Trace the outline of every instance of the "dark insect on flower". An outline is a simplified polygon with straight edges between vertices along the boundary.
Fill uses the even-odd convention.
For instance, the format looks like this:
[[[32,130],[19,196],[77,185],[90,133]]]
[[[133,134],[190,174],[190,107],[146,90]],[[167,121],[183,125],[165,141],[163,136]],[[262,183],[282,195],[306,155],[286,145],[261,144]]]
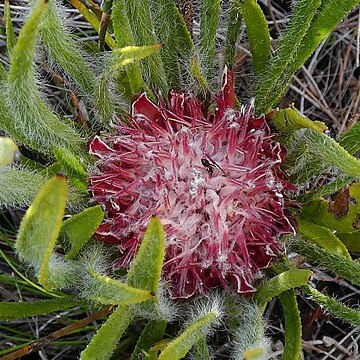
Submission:
[[[213,173],[215,166],[209,162],[210,161],[204,158],[200,160],[202,161],[201,162],[204,167],[206,167],[210,175],[210,177]]]
[[[164,226],[166,235],[166,255],[163,271],[172,298],[186,298],[203,293],[216,286],[233,287],[240,293],[254,292],[253,282],[260,274],[260,269],[266,268],[276,257],[281,247],[278,239],[281,234],[292,232],[292,228],[284,213],[284,192],[292,188],[280,168],[284,155],[284,149],[274,141],[264,117],[254,117],[252,106],[235,109],[235,99],[232,72],[225,71],[222,89],[216,100],[216,112],[204,111],[202,103],[192,94],[171,90],[168,105],[161,101],[156,105],[142,93],[133,103],[129,126],[119,122],[117,126],[118,134],[94,138],[90,145],[90,152],[98,157],[97,171],[89,178],[94,199],[107,207],[107,216],[97,233],[97,237],[104,241],[118,244],[121,255],[116,264],[121,267],[128,267],[137,251],[141,237],[152,215],[156,213]]]

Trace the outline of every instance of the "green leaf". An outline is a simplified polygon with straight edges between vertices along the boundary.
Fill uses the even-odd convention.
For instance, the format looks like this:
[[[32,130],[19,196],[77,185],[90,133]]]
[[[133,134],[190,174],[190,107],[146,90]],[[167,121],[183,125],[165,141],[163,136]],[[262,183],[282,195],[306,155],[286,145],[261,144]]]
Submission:
[[[317,290],[308,285],[303,285],[302,289],[305,293],[309,295],[311,299],[321,306],[326,312],[330,312],[333,315],[355,326],[360,327],[360,312],[347,306],[336,300],[323,294]]]
[[[122,0],[113,0],[112,16],[112,20],[117,47],[122,48],[127,46],[131,46],[135,43],[133,35],[129,21],[126,15],[126,11]],[[140,64],[134,63],[135,64],[130,64],[126,67],[126,71],[132,95],[133,95],[142,91],[144,86],[144,82],[142,77],[141,68]]]
[[[213,74],[214,70],[214,64],[216,48],[216,36],[219,23],[220,15],[220,0],[203,0],[201,3],[200,26],[200,42],[201,66],[204,74],[209,77]]]
[[[154,24],[156,33],[160,42],[165,45],[161,53],[165,71],[168,79],[169,87],[174,88],[181,86],[180,63],[184,63],[188,64],[191,56],[194,52],[194,44],[185,22],[174,0],[151,0],[151,8],[157,21]]]
[[[279,133],[290,133],[303,128],[309,128],[322,133],[328,129],[324,122],[317,121],[313,121],[309,119],[303,115],[294,107],[289,107],[291,108],[273,110],[267,114],[267,119],[269,119]]]
[[[211,358],[210,352],[209,350],[209,346],[207,342],[206,336],[204,335],[200,340],[195,343],[191,351],[191,358],[194,360],[210,360]]]
[[[360,252],[360,232],[358,231],[354,231],[356,232],[344,233],[337,233],[338,238],[341,240],[351,253],[352,252]]]
[[[256,103],[255,107],[261,112],[265,113],[282,97],[286,90],[292,74],[288,74],[288,67],[297,55],[298,50],[311,25],[311,22],[315,15],[317,10],[321,4],[321,0],[301,0],[297,1],[289,23],[283,36],[279,39],[275,53],[273,57],[266,66],[266,71],[262,71],[258,76],[257,83],[258,87],[255,93]]]
[[[267,340],[264,333],[266,326],[263,320],[263,309],[255,302],[251,299],[246,299],[242,298],[237,300],[237,305],[235,309],[230,308],[228,311],[229,317],[231,322],[238,322],[236,328],[232,330],[233,335],[234,353],[233,358],[236,359],[261,360],[267,353]]]
[[[329,202],[322,198],[313,200],[303,207],[303,211],[302,216],[307,219],[317,224],[330,229],[335,230],[340,233],[355,232],[360,230],[360,183],[350,185],[348,189],[343,189],[337,196],[335,195],[334,200]]]
[[[335,273],[339,276],[347,279],[354,284],[360,285],[360,280],[359,276],[360,270],[360,264],[352,260],[348,260],[344,257],[330,252],[310,242],[305,240],[298,236],[289,237],[286,243],[287,245],[288,251],[292,251],[302,255],[306,257],[310,261],[316,264],[324,267]]]
[[[164,230],[159,220],[154,216],[150,221],[136,256],[128,272],[128,284],[136,288],[148,290],[156,294],[160,278],[165,251],[165,237]]]
[[[153,54],[159,51],[163,47],[159,44],[153,44],[155,45],[141,46],[127,46],[123,48],[118,48],[112,51],[111,60],[109,67],[110,70],[113,71],[117,70],[127,65],[133,64],[135,62],[144,59]]]
[[[133,0],[124,2],[125,11],[133,34],[134,42],[132,45],[143,46],[154,44],[158,42],[155,36],[154,25],[153,27],[154,21],[151,16],[149,0]],[[143,76],[146,83],[153,89],[159,88],[163,94],[168,94],[168,86],[165,72],[162,60],[159,54],[153,54],[148,57],[142,62]]]
[[[309,128],[303,128],[294,132],[287,142],[287,160],[288,170],[294,182],[301,184],[306,184],[314,178],[330,168],[338,169],[343,175],[352,176],[354,179],[360,177],[360,161],[351,155],[334,140],[325,134],[319,132]]]
[[[256,0],[243,0],[241,4],[242,13],[244,21],[245,21],[247,34],[249,39],[251,52],[252,56],[255,75],[261,74],[266,70],[265,65],[270,55],[270,36],[268,27],[266,19],[263,13],[261,8]]]
[[[341,256],[343,256],[350,260],[352,259],[345,245],[340,241],[338,237],[334,235],[333,231],[325,227],[317,225],[311,222],[311,219],[299,218],[299,233],[305,238],[313,242],[327,250]]]
[[[0,137],[0,167],[5,165],[9,165],[15,162],[19,159],[20,155],[19,149],[18,148],[14,141],[9,138],[4,137]]]
[[[118,342],[129,325],[131,321],[131,313],[129,307],[125,306],[119,306],[109,317],[99,330],[96,333],[90,342],[80,356],[80,360],[109,360],[116,347]]]
[[[225,47],[225,63],[228,67],[232,68],[234,63],[235,57],[236,43],[240,34],[241,26],[242,22],[241,9],[241,0],[230,0],[230,6],[228,20],[228,24],[226,36]]]
[[[341,146],[351,154],[353,154],[360,150],[360,121],[358,121],[351,129],[341,135],[337,140],[340,146]]]
[[[56,298],[58,299],[40,300],[36,301],[12,302],[0,302],[0,321],[7,321],[19,319],[23,319],[28,317],[42,315],[57,311],[62,311],[75,306],[79,305],[79,302],[74,300],[70,298]]]
[[[300,314],[296,298],[295,290],[291,289],[286,291],[279,295],[279,299],[281,303],[284,310],[285,324],[285,347],[284,349],[283,360],[299,360],[301,356],[302,350],[302,330]]]
[[[55,61],[71,78],[78,86],[85,100],[92,108],[96,107],[96,109],[105,122],[108,122],[109,118],[113,112],[109,115],[105,109],[110,108],[113,110],[113,104],[111,104],[111,98],[106,88],[105,95],[100,99],[96,98],[96,90],[99,86],[99,82],[95,74],[91,69],[89,64],[85,59],[86,54],[78,45],[74,38],[64,25],[61,14],[66,10],[53,0],[50,0],[48,9],[45,13],[42,21],[40,25],[40,36],[42,41],[46,46],[51,56]]]
[[[87,184],[88,175],[85,167],[80,161],[78,157],[74,155],[71,151],[65,148],[55,147],[54,146],[53,151],[57,161],[62,166],[62,170],[65,170],[68,178],[71,184],[80,191],[84,193],[88,193],[88,182]]]
[[[104,213],[100,205],[88,208],[64,221],[62,226],[61,231],[66,237],[66,239],[70,246],[70,250],[67,252],[66,257],[68,259],[72,259],[76,257],[76,256],[85,245],[94,233],[100,224],[104,216]]]
[[[12,24],[10,8],[10,4],[9,0],[4,0],[4,17],[6,33],[6,41],[7,49],[10,55],[12,54],[12,51],[16,43],[16,37],[13,28]]]
[[[209,93],[210,90],[208,82],[202,71],[200,67],[200,63],[198,58],[195,54],[190,60],[189,71],[191,76],[194,78],[198,85],[202,93]]]
[[[92,294],[89,292],[86,298],[104,304],[116,304],[121,306],[140,303],[146,301],[153,299],[154,295],[149,291],[136,288],[130,286],[117,280],[111,278],[107,276],[100,274],[93,270],[89,269],[88,268],[87,272],[91,279],[89,281],[93,290]]]
[[[82,141],[79,135],[67,124],[60,120],[58,116],[50,110],[42,98],[38,89],[34,72],[34,62],[36,43],[40,23],[43,15],[47,9],[48,4],[48,0],[39,0],[32,10],[21,30],[16,44],[12,53],[8,80],[5,89],[5,99],[8,111],[12,119],[12,123],[6,123],[7,127],[3,129],[14,139],[28,145],[42,152],[51,153],[51,148],[55,145],[60,147],[69,148],[79,152]]]
[[[67,188],[66,179],[62,176],[58,175],[47,181],[40,191],[37,195],[33,203],[27,211],[21,223],[16,242],[16,249],[20,258],[33,266],[38,272],[38,277],[40,284],[47,288],[52,288],[52,283],[50,279],[49,261],[54,248],[56,240],[60,231],[64,214],[67,194]]]
[[[135,348],[131,356],[130,360],[137,360],[143,358],[147,360],[152,360],[157,358],[157,351],[150,351],[151,346],[157,342],[162,340],[165,330],[167,324],[166,321],[150,321],[145,327],[140,336],[137,343]]]
[[[56,4],[54,0],[49,0],[48,8],[44,15],[40,25],[40,36],[42,41],[46,46],[51,56],[55,61],[71,77],[72,81],[75,81],[80,88],[83,94],[88,96],[93,93],[97,80],[95,75],[90,68],[88,63],[85,61],[83,52],[69,32],[66,28],[61,18],[57,7],[63,11],[65,10],[60,8],[60,5]]]
[[[352,183],[353,183],[355,177],[339,174],[335,179],[324,185],[318,187],[312,190],[298,196],[297,198],[299,202],[306,203],[312,199],[317,198],[336,193],[338,191]]]
[[[298,49],[295,60],[293,59],[287,70],[289,74],[292,74],[300,68],[311,55],[319,45],[341,21],[359,2],[359,0],[344,0],[340,1],[336,0],[323,0],[322,3],[309,27],[309,29],[301,44]]]
[[[215,312],[209,312],[195,321],[176,338],[167,345],[158,358],[158,360],[179,360],[185,357],[185,356],[193,346],[196,343],[203,338],[204,334],[206,334],[213,323],[217,320],[218,314]]]
[[[291,269],[280,274],[268,280],[260,286],[254,296],[254,300],[262,307],[265,308],[266,304],[274,297],[279,295],[285,291],[297,287],[301,286],[307,283],[312,273],[311,271],[303,269]]]

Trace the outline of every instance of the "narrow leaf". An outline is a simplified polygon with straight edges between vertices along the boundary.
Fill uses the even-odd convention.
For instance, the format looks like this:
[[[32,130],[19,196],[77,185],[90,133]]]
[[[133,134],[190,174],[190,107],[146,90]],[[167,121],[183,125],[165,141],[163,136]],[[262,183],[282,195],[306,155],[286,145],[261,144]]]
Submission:
[[[31,204],[37,193],[45,182],[46,178],[25,168],[17,169],[7,166],[2,166],[0,169],[0,207],[15,206],[27,206]]]
[[[358,231],[354,231],[356,232],[346,233],[337,233],[338,238],[341,240],[350,252],[360,252],[360,232]]]
[[[163,350],[157,360],[179,360],[185,357],[185,356],[196,342],[198,342],[207,332],[212,323],[216,321],[218,315],[214,312],[209,312],[194,322],[178,337],[168,344],[166,348]]]
[[[351,129],[341,135],[337,140],[340,146],[341,146],[351,154],[353,154],[360,150],[360,121],[358,121]]]
[[[151,16],[149,0],[133,0],[124,2],[124,6],[126,11],[126,15],[130,24],[132,30],[134,41],[133,45],[142,46],[154,44],[158,42],[155,36],[154,25],[153,27],[154,22]],[[168,86],[164,68],[163,65],[162,60],[159,54],[153,54],[144,60],[141,65],[142,65],[144,79],[152,89],[156,89],[157,88],[161,90],[163,94],[168,94]]]
[[[39,282],[46,288],[51,288],[49,265],[50,258],[54,248],[56,240],[60,231],[66,203],[67,189],[66,179],[62,176],[56,176],[46,182],[37,195],[33,203],[27,211],[21,223],[16,242],[16,248],[20,258],[33,266],[38,272]]]
[[[325,311],[329,312],[340,319],[344,320],[353,325],[359,327],[360,325],[360,312],[345,305],[333,298],[325,295],[308,285],[303,285],[302,289],[305,293],[309,295],[311,299],[321,306]]]
[[[4,16],[6,35],[6,41],[7,49],[10,55],[12,54],[12,51],[16,43],[16,37],[13,28],[12,24],[10,8],[10,4],[9,0],[4,0]]]
[[[79,135],[68,125],[61,121],[57,115],[50,110],[42,98],[36,83],[34,71],[34,61],[37,36],[41,19],[47,8],[48,4],[47,0],[39,0],[32,10],[30,15],[21,30],[16,45],[13,50],[11,58],[10,69],[6,89],[5,100],[7,104],[8,110],[13,119],[12,123],[4,130],[11,134],[12,138],[43,152],[50,152],[53,145],[74,149],[78,151],[82,141]]]
[[[119,306],[109,317],[99,330],[96,333],[90,342],[80,356],[80,360],[109,360],[115,349],[118,342],[129,325],[131,321],[131,316],[130,309],[125,306]]]
[[[202,69],[204,73],[207,77],[211,76],[214,70],[214,64],[216,48],[216,35],[219,23],[220,11],[220,0],[203,0],[201,4],[200,27],[200,46],[201,60]]]
[[[268,27],[266,19],[263,13],[261,8],[256,0],[244,0],[241,4],[242,13],[246,26],[247,34],[249,39],[251,52],[253,60],[253,65],[255,74],[258,75],[265,71],[265,65],[270,55],[270,36]]]
[[[334,235],[333,231],[325,227],[321,226],[315,224],[310,221],[311,219],[306,220],[300,217],[299,222],[299,233],[305,238],[328,250],[329,251],[341,256],[343,256],[350,260],[352,259],[345,245],[340,241],[338,237]]]
[[[84,165],[80,161],[78,157],[73,154],[70,150],[63,148],[58,147],[54,147],[53,150],[55,156],[58,163],[61,167],[61,171],[65,171],[68,178],[70,182],[75,188],[84,193],[88,193],[88,186],[87,181],[88,175]]]
[[[154,216],[150,221],[139,249],[135,258],[128,272],[128,284],[134,287],[151,291],[156,293],[158,288],[165,251],[165,237],[164,230],[159,220]]]
[[[96,77],[84,59],[83,52],[69,32],[66,28],[59,14],[58,6],[54,0],[49,0],[49,4],[48,9],[44,15],[40,28],[40,34],[42,42],[45,44],[51,56],[55,61],[58,64],[70,75],[72,80],[75,81],[80,88],[83,94],[89,95],[93,93],[95,85],[97,81]]]
[[[0,302],[0,320],[7,321],[19,319],[23,319],[28,317],[42,315],[57,311],[62,311],[75,306],[79,305],[79,302],[69,298],[55,298],[57,299],[41,300],[36,301],[16,302]]]
[[[283,133],[287,133],[304,128],[309,128],[322,133],[328,129],[324,122],[317,121],[313,121],[302,115],[296,108],[290,107],[291,108],[273,110],[267,114],[267,118],[275,127],[278,132]]]
[[[283,360],[299,360],[301,356],[302,350],[302,330],[300,314],[296,298],[295,290],[291,289],[286,291],[279,295],[279,299],[282,305],[284,311],[285,323],[285,345],[283,357]]]
[[[258,289],[254,296],[255,301],[262,307],[265,308],[266,304],[274,297],[279,295],[285,291],[297,287],[301,286],[307,283],[312,273],[311,271],[303,269],[291,269],[280,274],[272,278],[261,285]]]
[[[293,176],[293,180],[301,184],[306,183],[330,168],[335,168],[341,171],[344,175],[351,176],[355,179],[360,176],[360,161],[351,155],[334,140],[325,134],[319,132],[309,128],[304,128],[294,132],[287,143],[287,162],[289,165],[289,173]]]
[[[145,355],[146,360],[151,360],[156,358],[157,351],[150,351],[151,346],[157,342],[162,340],[165,331],[166,325],[167,325],[165,321],[150,321],[145,327],[140,336],[137,343],[135,348],[131,356],[130,360],[136,360],[140,359]]]
[[[153,299],[153,294],[149,291],[144,290],[132,287],[126,284],[119,281],[98,273],[94,270],[88,269],[87,271],[91,279],[88,281],[91,282],[91,292],[88,292],[86,298],[99,302],[103,304],[116,304],[121,306],[140,303],[149,300]]]
[[[306,257],[310,261],[316,264],[324,267],[337,274],[338,275],[347,279],[351,282],[356,285],[360,285],[360,279],[358,275],[360,272],[360,265],[356,262],[351,260],[347,260],[345,257],[337,255],[326,250],[305,240],[304,240],[299,236],[288,238],[287,244],[289,251],[293,251]]]
[[[61,231],[66,237],[67,242],[70,246],[70,250],[67,252],[66,257],[68,259],[73,259],[85,245],[94,233],[100,224],[104,216],[104,213],[100,205],[88,208],[66,220],[63,223]]]
[[[290,77],[285,75],[288,66],[296,56],[299,48],[310,27],[311,22],[315,15],[317,10],[321,4],[321,0],[301,0],[297,1],[289,23],[284,34],[279,40],[275,54],[264,71],[258,76],[258,88],[256,92],[256,108],[265,113],[278,101],[286,90]]]
[[[157,21],[154,23],[156,33],[159,40],[165,46],[161,53],[161,55],[170,87],[175,88],[181,86],[180,63],[188,64],[191,56],[194,52],[194,44],[185,22],[174,0],[151,0],[151,8]]]
[[[207,342],[206,336],[204,335],[200,340],[195,343],[191,351],[191,355],[193,360],[210,360],[211,358],[209,346]]]
[[[135,44],[133,35],[129,21],[126,14],[126,10],[124,6],[123,1],[119,0],[113,0],[112,16],[112,20],[116,42],[118,48],[122,48],[128,46],[132,46]],[[126,68],[126,70],[132,95],[141,92],[143,89],[144,84],[142,76],[140,64],[135,63],[133,64],[129,64]]]
[[[137,61],[144,59],[149,56],[159,51],[162,47],[162,45],[158,44],[143,46],[127,46],[123,48],[118,48],[112,51],[111,62],[108,68],[113,71],[121,68],[127,65],[132,64]]]
[[[341,174],[339,174],[336,178],[322,186],[318,186],[317,188],[300,195],[297,197],[299,202],[306,203],[311,200],[317,198],[336,193],[338,191],[346,187],[350,184],[354,182],[354,177]]]
[[[355,6],[359,4],[359,0],[345,0],[341,1],[335,0],[322,1],[322,4],[312,22],[310,25],[309,29],[298,50],[296,57],[288,68],[288,72],[294,73],[300,68],[311,55],[319,45],[323,39],[325,39],[330,33]]]
[[[241,0],[230,0],[230,7],[228,19],[228,24],[226,37],[225,48],[225,63],[228,67],[232,68],[234,61],[235,57],[236,43],[238,39],[240,33],[242,21],[241,8]]]

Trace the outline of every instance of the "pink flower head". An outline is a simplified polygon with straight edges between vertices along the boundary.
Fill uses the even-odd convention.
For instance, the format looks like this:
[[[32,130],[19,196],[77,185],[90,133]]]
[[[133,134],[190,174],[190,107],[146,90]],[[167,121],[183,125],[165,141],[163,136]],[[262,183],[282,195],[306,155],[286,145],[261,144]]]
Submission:
[[[91,188],[95,200],[106,206],[107,216],[97,233],[97,237],[104,241],[118,244],[121,256],[117,263],[121,267],[128,267],[137,251],[143,233],[152,215],[156,214],[164,225],[166,236],[166,255],[163,271],[172,298],[186,298],[203,293],[217,286],[235,286],[240,294],[254,291],[253,282],[259,275],[259,270],[267,267],[277,255],[281,246],[277,238],[282,234],[292,232],[292,228],[283,211],[284,203],[283,192],[291,188],[280,169],[284,156],[284,149],[273,140],[264,117],[254,117],[252,105],[236,110],[232,73],[226,70],[222,89],[216,100],[216,113],[207,112],[200,101],[191,94],[171,90],[168,104],[161,102],[155,104],[143,94],[134,101],[129,125],[119,122],[116,135],[110,135],[103,138],[95,137],[90,145],[90,153],[98,157],[97,172],[90,177]]]

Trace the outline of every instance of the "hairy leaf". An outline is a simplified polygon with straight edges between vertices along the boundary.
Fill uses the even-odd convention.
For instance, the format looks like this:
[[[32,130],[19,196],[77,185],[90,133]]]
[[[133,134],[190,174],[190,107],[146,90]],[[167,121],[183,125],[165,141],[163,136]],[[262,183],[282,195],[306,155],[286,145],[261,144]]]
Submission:
[[[204,74],[208,77],[213,73],[216,47],[216,37],[217,29],[219,24],[220,10],[220,0],[203,0],[201,3],[200,28],[200,49],[202,70]]]
[[[109,360],[115,349],[116,345],[131,322],[131,315],[129,307],[125,306],[118,306],[96,333],[80,356],[80,360]]]
[[[39,300],[35,301],[13,302],[0,302],[0,320],[7,321],[19,319],[23,319],[28,317],[41,315],[46,314],[57,311],[62,311],[80,304],[79,302],[74,300],[70,298],[55,298],[57,299]]]
[[[340,241],[338,237],[334,235],[333,231],[326,227],[317,225],[311,222],[312,218],[303,219],[302,217],[299,221],[299,232],[303,237],[332,252],[338,255],[343,256],[350,260],[352,259],[347,249],[344,244]]]
[[[256,106],[259,112],[267,112],[283,95],[291,78],[286,71],[288,67],[296,57],[299,47],[302,43],[304,38],[308,32],[312,21],[321,3],[321,0],[301,0],[297,1],[289,23],[284,34],[279,40],[275,54],[266,66],[266,70],[258,74],[256,96]]]
[[[128,272],[128,284],[134,287],[151,291],[156,293],[158,288],[164,256],[165,250],[165,237],[164,230],[159,220],[154,216],[150,221],[137,254]]]
[[[312,273],[311,271],[304,269],[291,269],[280,274],[268,280],[260,286],[254,296],[254,299],[258,302],[261,307],[265,308],[266,304],[274,297],[279,295],[285,291],[297,287],[301,286],[307,283]]]
[[[296,298],[295,290],[291,289],[286,291],[279,295],[280,301],[284,310],[285,322],[285,347],[284,349],[283,360],[299,360],[301,356],[302,348],[302,330],[300,314]]]
[[[10,4],[9,0],[4,0],[4,17],[6,33],[6,43],[9,54],[11,54],[14,47],[16,43],[16,36],[14,32],[12,24],[10,8]]]
[[[240,33],[242,21],[241,8],[241,0],[230,0],[230,6],[228,20],[228,24],[226,36],[225,49],[225,62],[228,67],[232,67],[234,63],[235,58],[236,44]]]
[[[89,292],[86,297],[91,300],[104,304],[108,304],[127,305],[140,303],[152,299],[153,297],[152,292],[132,287],[126,284],[119,281],[98,273],[94,270],[88,269],[87,272],[91,279],[89,281],[93,290],[93,295]]]
[[[32,265],[37,271],[40,284],[47,288],[51,288],[52,286],[49,264],[50,258],[54,248],[56,240],[60,231],[64,214],[67,194],[67,188],[66,179],[62,176],[55,176],[46,182],[27,211],[21,223],[16,242],[16,249],[20,258],[24,261]]]
[[[30,146],[38,150],[49,153],[54,145],[62,147],[71,148],[78,152],[82,141],[79,135],[67,124],[59,119],[57,115],[51,111],[42,98],[36,84],[33,61],[34,61],[36,41],[39,28],[39,24],[43,15],[47,9],[48,4],[47,0],[39,0],[32,10],[30,15],[21,30],[16,44],[12,52],[9,74],[7,83],[5,97],[8,109],[13,121],[3,128],[7,133],[11,134],[12,138]]]
[[[100,205],[88,208],[66,220],[63,223],[61,231],[66,237],[66,239],[70,246],[70,250],[66,253],[66,258],[73,259],[85,245],[94,233],[100,224],[104,216],[104,213]]]
[[[259,5],[256,0],[243,0],[241,3],[242,14],[246,25],[247,34],[249,39],[251,52],[253,60],[254,71],[256,75],[263,73],[266,69],[265,70],[265,65],[269,57],[270,53],[270,36],[268,27],[266,19]]]
[[[176,338],[167,345],[158,358],[158,360],[179,360],[183,358],[187,354],[194,344],[202,338],[209,330],[213,322],[217,321],[218,314],[215,312],[209,312],[201,317],[195,321],[187,328]]]

